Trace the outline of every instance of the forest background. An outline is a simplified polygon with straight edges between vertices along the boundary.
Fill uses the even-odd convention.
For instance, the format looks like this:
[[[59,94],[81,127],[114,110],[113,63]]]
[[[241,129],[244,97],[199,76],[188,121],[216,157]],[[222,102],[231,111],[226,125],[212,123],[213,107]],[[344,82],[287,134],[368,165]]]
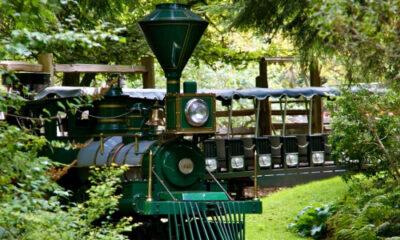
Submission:
[[[351,85],[358,83],[378,82],[386,89],[385,94],[379,95],[362,92],[356,97],[345,90],[335,103],[332,144],[334,157],[338,159],[357,159],[357,164],[350,165],[349,170],[362,171],[374,180],[374,184],[359,184],[365,190],[352,192],[354,200],[350,206],[342,202],[342,212],[334,216],[345,217],[332,220],[331,233],[346,239],[359,239],[361,233],[373,239],[380,234],[391,234],[382,230],[382,224],[393,233],[400,221],[394,217],[400,203],[396,200],[400,176],[398,165],[400,161],[399,144],[400,129],[399,96],[400,23],[399,18],[400,0],[379,1],[355,0],[322,1],[318,0],[280,1],[271,0],[209,1],[182,1],[192,5],[194,11],[210,22],[210,26],[195,51],[183,75],[184,80],[196,80],[201,88],[246,88],[253,87],[258,70],[257,63],[262,56],[297,56],[300,60],[294,67],[284,65],[271,68],[269,78],[271,87],[286,87],[307,86],[307,69],[310,64],[318,64],[325,83]],[[35,62],[39,53],[53,53],[56,63],[139,64],[139,57],[152,54],[135,23],[153,10],[158,1],[149,2],[138,0],[125,1],[65,0],[3,0],[0,4],[0,60],[21,60]],[[108,178],[110,183],[117,183],[120,169],[114,169],[112,173],[95,169],[92,180],[94,184],[90,191],[92,198],[81,204],[64,205],[68,193],[55,184],[46,174],[52,165],[48,160],[37,156],[41,146],[48,144],[45,139],[29,135],[29,130],[16,128],[1,122],[0,155],[1,183],[0,238],[30,239],[34,238],[53,239],[60,236],[64,239],[88,238],[99,239],[115,239],[124,238],[119,233],[127,229],[130,219],[124,219],[116,225],[104,217],[116,210],[115,188],[109,186],[106,190],[99,185],[99,179]],[[86,74],[81,76],[57,76],[59,85],[101,86],[106,77]],[[6,112],[8,108],[19,108],[22,98],[1,92],[1,111]],[[133,87],[140,87],[140,79],[129,75],[127,85]],[[158,66],[156,87],[162,88],[166,85]],[[388,211],[380,215],[374,211],[384,208]],[[371,194],[368,186],[379,189]],[[92,224],[101,217],[101,224]],[[289,77],[292,81],[280,81]]]

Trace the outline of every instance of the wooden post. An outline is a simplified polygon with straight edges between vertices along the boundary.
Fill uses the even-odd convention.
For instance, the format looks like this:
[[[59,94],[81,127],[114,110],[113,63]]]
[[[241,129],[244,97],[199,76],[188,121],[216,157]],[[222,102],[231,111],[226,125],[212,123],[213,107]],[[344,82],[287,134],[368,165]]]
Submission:
[[[313,134],[318,133],[323,133],[323,111],[322,98],[319,96],[314,96],[313,98],[312,115],[312,132]],[[313,86],[318,86],[318,87],[322,86],[322,83],[319,70],[318,67],[318,62],[317,60],[313,60],[310,64],[310,85]]]
[[[46,72],[50,73],[50,86],[54,86],[54,73],[53,58],[53,54],[51,53],[40,53],[38,56],[38,63],[42,65],[43,67],[43,72]]]
[[[141,60],[141,64],[146,67],[146,72],[142,74],[143,84],[143,88],[155,88],[155,82],[154,63],[154,59],[152,56],[148,56],[146,57],[142,57]]]
[[[272,130],[271,111],[271,107],[268,97],[267,99],[260,101],[260,113],[259,130],[260,136],[267,135],[272,135]],[[256,77],[256,87],[268,88],[267,64],[267,62],[265,58],[260,59],[259,68],[259,76]]]

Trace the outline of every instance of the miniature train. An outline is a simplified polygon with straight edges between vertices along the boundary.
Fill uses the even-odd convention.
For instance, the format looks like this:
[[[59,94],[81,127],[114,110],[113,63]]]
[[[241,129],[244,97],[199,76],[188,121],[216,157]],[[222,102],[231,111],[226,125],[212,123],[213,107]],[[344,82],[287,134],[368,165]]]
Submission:
[[[22,114],[34,118],[47,114],[53,116],[41,126],[32,130],[50,140],[78,144],[82,147],[69,149],[52,147],[45,154],[53,160],[66,164],[76,163],[58,183],[75,192],[76,200],[84,200],[88,182],[89,166],[127,165],[129,169],[123,176],[123,184],[118,216],[134,216],[135,221],[146,223],[134,229],[132,234],[134,239],[245,239],[245,214],[256,214],[262,212],[262,204],[257,198],[257,178],[268,179],[268,186],[279,185],[279,181],[299,182],[320,175],[328,176],[340,174],[344,170],[329,160],[329,147],[326,134],[309,134],[288,137],[283,128],[281,136],[258,136],[259,111],[260,101],[267,98],[276,98],[285,103],[282,119],[285,124],[287,97],[303,97],[311,100],[308,106],[311,118],[313,96],[330,96],[338,94],[332,89],[315,87],[296,89],[266,89],[260,88],[236,90],[198,90],[195,82],[183,82],[183,92],[180,88],[181,73],[208,23],[190,10],[189,6],[181,4],[161,4],[156,6],[156,10],[139,22],[145,37],[163,69],[167,80],[167,90],[147,89],[122,89],[116,81],[111,81],[108,87],[98,92],[96,88],[82,87],[49,87],[37,94],[34,99],[28,100]],[[240,98],[254,99],[256,103],[256,130],[252,137],[235,137],[229,131],[225,137],[216,137],[216,101],[220,101],[231,110],[232,100]],[[18,75],[22,83],[30,83],[33,90],[36,83],[46,82],[46,74],[22,73]],[[244,200],[242,192],[244,186],[254,186],[254,200]]]
[[[78,143],[84,147],[68,149],[52,147],[46,153],[52,160],[67,164],[76,163],[58,183],[74,191],[77,198],[84,198],[88,180],[88,169],[92,166],[126,165],[130,168],[123,176],[122,196],[120,200],[118,215],[134,216],[134,220],[147,223],[133,230],[133,238],[164,239],[245,239],[244,214],[261,213],[262,207],[260,200],[238,201],[234,200],[227,191],[227,184],[219,182],[205,166],[210,164],[199,147],[199,142],[214,136],[216,129],[216,97],[214,93],[198,93],[196,82],[183,82],[183,94],[180,90],[180,79],[181,73],[198,41],[208,25],[202,18],[190,11],[189,6],[181,4],[159,4],[156,10],[139,23],[145,37],[164,70],[167,81],[166,94],[154,97],[155,92],[136,89],[123,91],[116,83],[97,93],[91,88],[78,88],[64,87],[48,88],[27,103],[22,111],[24,116],[37,117],[45,115],[44,110],[52,117],[41,126],[32,130],[48,139],[68,143]],[[93,104],[76,106],[81,103],[83,94],[92,95]],[[159,229],[167,229],[165,234],[160,234]],[[38,73],[34,78],[41,78]],[[61,110],[66,114],[58,114]],[[160,219],[168,219],[166,223]],[[24,78],[24,73],[19,76]]]

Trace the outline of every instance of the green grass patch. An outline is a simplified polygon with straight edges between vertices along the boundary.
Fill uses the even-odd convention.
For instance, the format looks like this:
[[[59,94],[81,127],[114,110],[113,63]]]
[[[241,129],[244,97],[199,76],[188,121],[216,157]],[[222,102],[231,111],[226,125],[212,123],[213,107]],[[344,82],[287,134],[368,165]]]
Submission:
[[[325,180],[323,180],[301,185],[274,193],[269,196],[262,198],[263,206],[263,213],[259,215],[246,215],[246,239],[257,240],[278,240],[305,239],[294,233],[290,232],[287,228],[288,224],[294,222],[295,218],[304,207],[313,205],[314,204],[327,204],[335,201],[341,197],[347,190],[347,185],[339,176]]]

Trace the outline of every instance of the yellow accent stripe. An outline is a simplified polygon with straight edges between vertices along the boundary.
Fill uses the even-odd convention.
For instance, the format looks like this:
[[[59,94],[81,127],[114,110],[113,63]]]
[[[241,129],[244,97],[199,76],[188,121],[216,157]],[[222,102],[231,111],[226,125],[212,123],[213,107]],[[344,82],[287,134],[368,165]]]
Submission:
[[[173,81],[167,81],[167,84],[179,84],[179,81],[171,80]]]
[[[98,122],[104,123],[119,122],[125,122],[125,120],[123,119],[99,119]]]
[[[141,130],[141,128],[128,128],[128,130]],[[142,128],[142,130],[149,130],[149,128]]]
[[[125,108],[126,106],[127,105],[113,104],[104,104],[97,106],[100,108]]]

